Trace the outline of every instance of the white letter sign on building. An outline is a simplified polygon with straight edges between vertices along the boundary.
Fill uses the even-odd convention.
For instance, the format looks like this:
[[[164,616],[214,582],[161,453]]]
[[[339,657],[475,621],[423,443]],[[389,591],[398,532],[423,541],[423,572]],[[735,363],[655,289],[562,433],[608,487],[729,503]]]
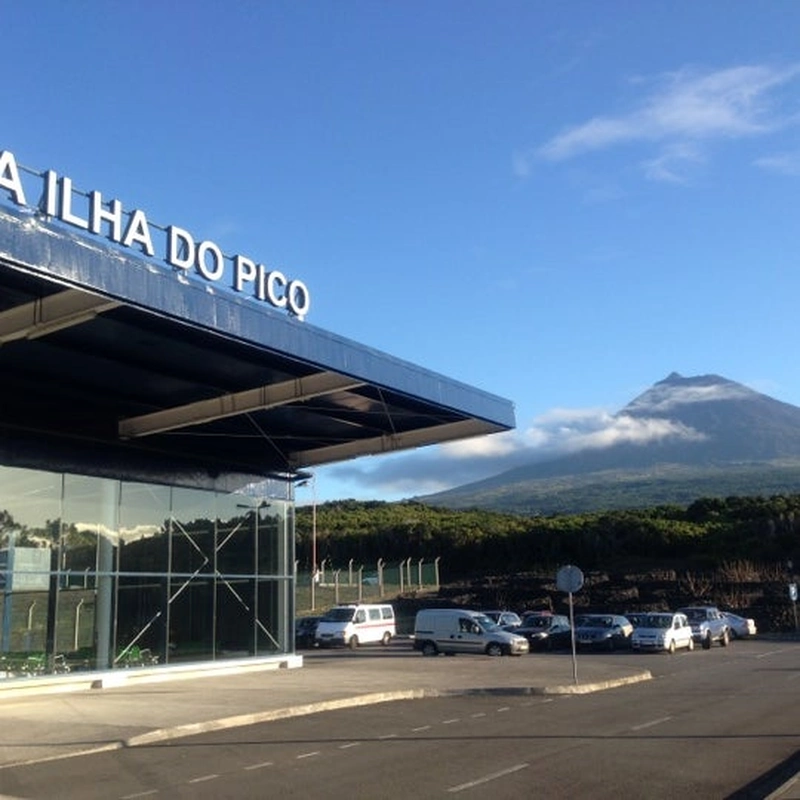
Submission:
[[[301,320],[307,315],[310,305],[310,294],[305,284],[299,279],[289,279],[281,270],[273,270],[242,255],[226,256],[214,242],[209,240],[196,241],[190,232],[174,225],[164,226],[150,223],[142,210],[125,211],[117,198],[105,201],[99,191],[83,192],[75,189],[71,179],[52,170],[40,173],[22,166],[22,172],[32,180],[41,182],[40,190],[31,196],[41,196],[37,211],[47,217],[97,235],[105,235],[110,241],[127,248],[137,247],[146,257],[157,258],[154,238],[163,238],[163,259],[170,267],[183,273],[193,271],[202,279],[209,282],[220,282],[229,274],[228,286],[235,292],[249,291],[254,298],[280,309]],[[13,153],[3,149],[0,153],[0,190],[5,191],[12,202],[29,209],[19,166]]]

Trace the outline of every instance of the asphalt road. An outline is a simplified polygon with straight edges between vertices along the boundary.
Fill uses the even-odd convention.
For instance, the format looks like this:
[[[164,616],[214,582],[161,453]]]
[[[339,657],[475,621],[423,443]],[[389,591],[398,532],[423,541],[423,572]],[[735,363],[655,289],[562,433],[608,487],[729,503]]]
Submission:
[[[674,656],[627,654],[582,656],[587,658],[618,658],[652,671],[654,680],[591,694],[558,696],[465,696],[395,702],[230,729],[159,744],[10,769],[2,774],[4,796],[32,798],[260,798],[278,796],[289,798],[428,798],[492,796],[496,800],[537,796],[548,798],[764,798],[797,769],[800,749],[800,644],[754,641]],[[327,652],[311,657],[321,662],[354,656]]]

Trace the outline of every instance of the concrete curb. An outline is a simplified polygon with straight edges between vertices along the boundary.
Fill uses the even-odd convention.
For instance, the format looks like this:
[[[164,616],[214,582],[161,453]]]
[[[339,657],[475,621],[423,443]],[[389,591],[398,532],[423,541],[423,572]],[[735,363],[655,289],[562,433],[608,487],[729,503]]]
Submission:
[[[128,747],[144,746],[173,739],[237,727],[302,716],[328,711],[402,700],[473,695],[551,695],[584,694],[653,679],[649,670],[636,675],[583,685],[559,685],[540,687],[476,688],[443,690],[435,689],[415,689],[373,693],[266,711],[153,730],[124,740],[121,746]]]

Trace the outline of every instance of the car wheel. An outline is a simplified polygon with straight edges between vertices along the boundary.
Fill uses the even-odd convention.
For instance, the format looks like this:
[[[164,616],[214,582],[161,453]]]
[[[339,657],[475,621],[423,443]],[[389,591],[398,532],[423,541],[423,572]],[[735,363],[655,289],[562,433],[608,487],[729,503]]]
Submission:
[[[606,648],[609,652],[613,652],[615,649],[615,643],[613,637],[610,637],[607,642],[606,647]]]
[[[707,650],[711,648],[712,644],[712,639],[711,634],[709,631],[704,638],[702,643],[703,649]]]
[[[674,639],[672,639],[669,643],[667,650],[669,654],[670,655],[674,655],[674,654],[676,650],[676,644]]]
[[[729,633],[727,629],[725,629],[720,640],[721,647],[726,647],[729,643],[730,638]]]
[[[687,647],[689,651],[693,651],[694,649],[694,639],[690,637],[688,642],[688,646]]]
[[[358,648],[359,642],[357,635],[352,635],[348,642],[348,646],[352,651]]]
[[[387,646],[390,644],[391,640],[392,637],[390,632],[386,631],[383,635],[381,642],[382,646]]]
[[[493,657],[502,656],[502,649],[500,645],[496,643],[490,643],[486,649],[486,654]]]
[[[436,656],[438,653],[438,649],[435,643],[431,641],[426,641],[422,647],[422,652],[423,656]]]

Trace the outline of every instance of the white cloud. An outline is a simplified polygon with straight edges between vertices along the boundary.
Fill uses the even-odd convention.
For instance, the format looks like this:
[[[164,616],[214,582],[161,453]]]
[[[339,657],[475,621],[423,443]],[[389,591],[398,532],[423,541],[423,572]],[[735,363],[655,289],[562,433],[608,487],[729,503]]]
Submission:
[[[777,173],[789,176],[800,176],[800,151],[782,153],[760,158],[754,161],[755,165],[767,170]]]
[[[341,485],[358,487],[358,491],[339,490],[339,497],[375,496],[376,492],[388,500],[430,494],[493,476],[516,467],[585,449],[599,449],[623,443],[642,445],[667,439],[697,440],[703,438],[701,433],[667,418],[614,415],[602,409],[568,409],[558,408],[537,417],[527,428],[514,431],[421,449],[410,453],[351,462],[326,468],[326,475]]]
[[[739,384],[713,384],[702,386],[680,386],[666,385],[653,387],[629,405],[628,409],[639,412],[645,412],[653,414],[662,414],[671,410],[680,405],[718,400],[740,399],[752,395],[753,390]]]
[[[796,80],[800,74],[800,65],[794,64],[783,68],[760,65],[731,67],[726,69],[702,72],[687,68],[655,78],[656,88],[628,112],[618,116],[599,116],[565,130],[534,151],[533,156],[550,161],[563,161],[587,153],[625,144],[645,142],[658,145],[661,149],[655,156],[644,163],[645,173],[650,179],[681,182],[685,179],[677,168],[702,159],[701,144],[707,146],[711,141],[763,135],[790,123],[791,117],[783,114],[779,104],[778,90]],[[515,172],[524,177],[530,169],[530,153],[525,162],[520,154],[515,157]]]

